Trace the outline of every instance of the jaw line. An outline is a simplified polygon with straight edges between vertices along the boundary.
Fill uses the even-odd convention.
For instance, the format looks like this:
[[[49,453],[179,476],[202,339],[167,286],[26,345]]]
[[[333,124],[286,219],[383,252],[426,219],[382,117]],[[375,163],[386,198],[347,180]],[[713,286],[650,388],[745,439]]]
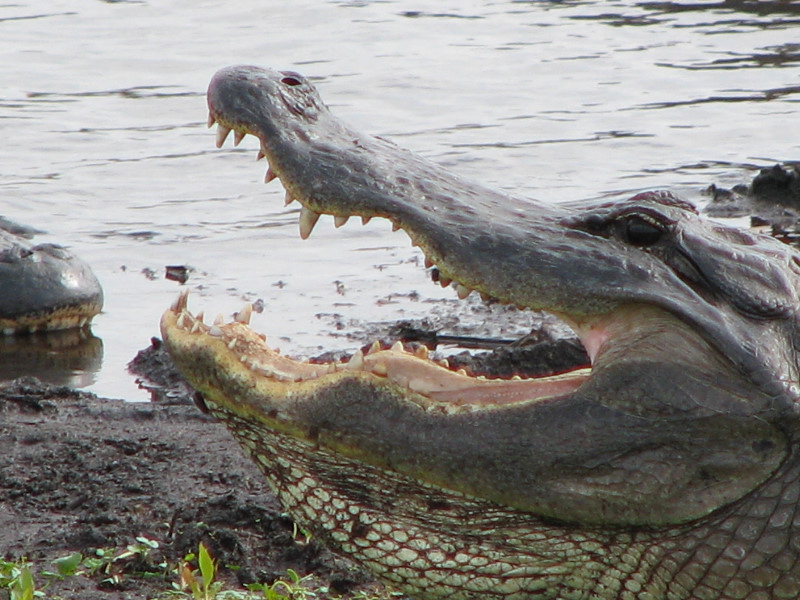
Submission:
[[[541,402],[569,395],[589,379],[592,369],[582,368],[552,376],[526,379],[516,376],[511,379],[493,379],[469,376],[464,370],[454,371],[449,369],[446,361],[436,362],[428,358],[427,348],[421,346],[412,352],[406,351],[399,341],[390,348],[382,348],[376,341],[365,354],[360,349],[347,361],[324,363],[301,362],[284,356],[266,344],[266,338],[249,327],[250,304],[231,322],[225,323],[218,319],[213,325],[204,324],[202,313],[194,316],[187,308],[188,292],[183,292],[162,318],[162,334],[185,348],[208,348],[222,369],[233,377],[246,375],[244,370],[284,392],[291,390],[301,394],[349,378],[362,378],[404,390],[404,397],[429,411],[453,413],[502,408],[506,406]]]

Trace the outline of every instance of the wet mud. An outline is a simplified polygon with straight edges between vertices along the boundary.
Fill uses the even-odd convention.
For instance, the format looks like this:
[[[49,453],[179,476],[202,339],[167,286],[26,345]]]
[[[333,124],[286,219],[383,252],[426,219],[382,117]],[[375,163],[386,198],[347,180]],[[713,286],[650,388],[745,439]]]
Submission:
[[[43,384],[31,378],[0,383],[0,447],[4,448],[0,471],[0,547],[4,561],[28,558],[38,589],[46,588],[46,596],[84,599],[153,598],[173,587],[181,561],[203,543],[219,564],[218,579],[229,589],[240,589],[246,584],[287,579],[288,568],[303,576],[312,574],[306,585],[329,590],[329,596],[350,595],[361,589],[377,593],[382,589],[350,564],[338,559],[294,530],[255,466],[245,457],[223,426],[190,405],[170,403],[135,403],[101,398],[65,387]],[[96,559],[98,550],[106,556],[105,563],[95,572],[61,579],[42,575],[56,570],[54,561],[75,552]],[[141,551],[123,556],[132,547]],[[141,544],[142,538],[158,545]]]

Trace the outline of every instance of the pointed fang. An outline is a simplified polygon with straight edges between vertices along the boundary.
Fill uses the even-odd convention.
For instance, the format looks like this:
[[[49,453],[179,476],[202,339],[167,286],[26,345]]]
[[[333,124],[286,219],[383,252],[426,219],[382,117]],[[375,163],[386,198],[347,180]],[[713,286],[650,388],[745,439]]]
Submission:
[[[295,199],[293,198],[288,190],[286,190],[284,200],[285,206],[287,206],[291,204],[291,203],[295,201]]]
[[[238,131],[234,131],[234,146],[238,146],[242,140],[243,140],[246,135],[246,133]]]
[[[345,368],[349,370],[359,370],[363,369],[364,365],[364,354],[360,349],[354,353],[351,358],[346,365]]]
[[[300,237],[305,240],[309,237],[320,216],[320,214],[304,206],[301,210],[300,214],[299,223]]]
[[[252,311],[252,303],[248,303],[235,315],[235,321],[241,323],[245,324],[249,324],[251,319]]]
[[[210,112],[208,116],[207,127],[210,128],[216,123],[216,120],[214,116],[213,116]]]
[[[188,290],[183,290],[172,304],[171,309],[172,311],[177,313],[182,311],[186,309],[188,302]]]
[[[231,129],[219,123],[216,134],[216,147],[221,148],[225,141],[231,130]]]
[[[270,166],[267,170],[265,177],[265,183],[268,183],[277,178],[277,176]]]
[[[460,284],[456,284],[455,289],[459,299],[465,299],[471,294],[472,290]]]
[[[339,228],[345,225],[348,221],[349,220],[349,216],[343,216],[338,215],[334,216],[334,223],[336,228]]]

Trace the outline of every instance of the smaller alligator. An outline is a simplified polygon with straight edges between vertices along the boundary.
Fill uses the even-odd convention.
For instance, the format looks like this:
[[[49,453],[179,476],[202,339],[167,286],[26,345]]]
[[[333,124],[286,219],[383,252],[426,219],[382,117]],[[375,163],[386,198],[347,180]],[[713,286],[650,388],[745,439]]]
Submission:
[[[0,327],[0,333],[7,335],[40,331],[67,329],[86,326],[103,307],[103,291],[91,268],[63,246],[47,243],[34,245],[28,241],[37,231],[0,218]]]

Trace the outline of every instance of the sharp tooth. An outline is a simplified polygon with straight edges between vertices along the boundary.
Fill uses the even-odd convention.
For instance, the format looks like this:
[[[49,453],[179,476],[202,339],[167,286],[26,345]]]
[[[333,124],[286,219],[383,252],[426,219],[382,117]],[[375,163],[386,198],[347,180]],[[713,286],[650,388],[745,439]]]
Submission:
[[[362,370],[364,366],[364,354],[360,349],[354,353],[346,365],[345,368],[349,370]]]
[[[216,134],[216,147],[221,148],[225,141],[231,130],[231,129],[225,126],[220,123],[218,126]]]
[[[449,369],[450,365],[448,359],[442,359],[437,362],[441,365],[441,366]]]
[[[463,300],[469,296],[472,290],[461,284],[456,284],[455,287],[458,297]]]
[[[443,287],[447,287],[452,283],[452,279],[447,277],[441,276],[440,274],[439,280],[438,280],[442,288]]]
[[[176,322],[176,326],[180,329],[185,329],[186,323],[186,318],[187,316],[185,312],[180,312],[177,318]]]
[[[492,299],[491,295],[488,294],[484,292],[480,292],[480,296],[483,302],[490,302]]]
[[[209,329],[208,334],[213,337],[221,337],[223,336],[223,332],[221,328],[217,326],[213,326]]]
[[[252,311],[252,303],[248,303],[235,315],[235,321],[241,323],[245,324],[249,324],[251,319]]]
[[[391,350],[397,352],[405,352],[405,350],[402,341],[398,340],[391,346]]]
[[[200,330],[202,323],[200,320],[194,320],[190,331],[191,333],[195,333]]]
[[[392,231],[394,232],[398,231],[401,228],[399,224],[393,221],[392,224]]]
[[[466,376],[467,376],[467,371],[463,368],[460,369],[455,372],[459,375]]]
[[[207,124],[208,128],[210,128],[215,124],[216,120],[214,116],[209,112]]]
[[[387,365],[383,362],[378,362],[372,366],[371,371],[375,374],[381,376],[385,376],[388,374],[388,370]]]
[[[234,146],[238,146],[243,139],[245,137],[246,133],[238,131],[234,131]]]
[[[368,350],[367,355],[372,354],[381,350],[381,345],[376,339],[371,345],[369,349]]]
[[[218,326],[220,326],[224,324],[225,320],[222,314],[218,314],[215,318],[213,324],[213,325]]]
[[[271,167],[268,167],[265,177],[265,183],[268,183],[277,178],[277,174],[273,171]]]
[[[237,338],[232,338],[228,343],[227,345],[230,350],[233,350],[235,347],[237,342]]]
[[[186,309],[188,301],[188,290],[183,290],[178,297],[173,303],[171,307],[172,311],[177,313]]]
[[[424,264],[425,268],[430,268],[434,266],[434,262],[426,256],[424,258]]]
[[[201,323],[202,324],[204,320],[204,311],[201,311],[195,315],[195,319]]]
[[[428,359],[429,351],[427,347],[423,345],[417,347],[414,351],[415,356],[422,359]]]
[[[291,203],[295,201],[295,199],[293,198],[288,190],[286,190],[284,200],[285,206],[287,206],[291,204]]]
[[[371,217],[362,216],[361,218],[362,222],[362,225],[367,225],[370,221],[373,218]]]
[[[303,206],[300,213],[299,223],[300,237],[303,239],[307,239],[310,235],[321,214]]]
[[[256,160],[259,161],[265,158],[265,155],[262,149],[259,149],[259,150],[257,154]]]
[[[349,219],[349,216],[343,216],[338,215],[334,216],[334,223],[336,228],[340,228],[341,227],[347,223]]]

